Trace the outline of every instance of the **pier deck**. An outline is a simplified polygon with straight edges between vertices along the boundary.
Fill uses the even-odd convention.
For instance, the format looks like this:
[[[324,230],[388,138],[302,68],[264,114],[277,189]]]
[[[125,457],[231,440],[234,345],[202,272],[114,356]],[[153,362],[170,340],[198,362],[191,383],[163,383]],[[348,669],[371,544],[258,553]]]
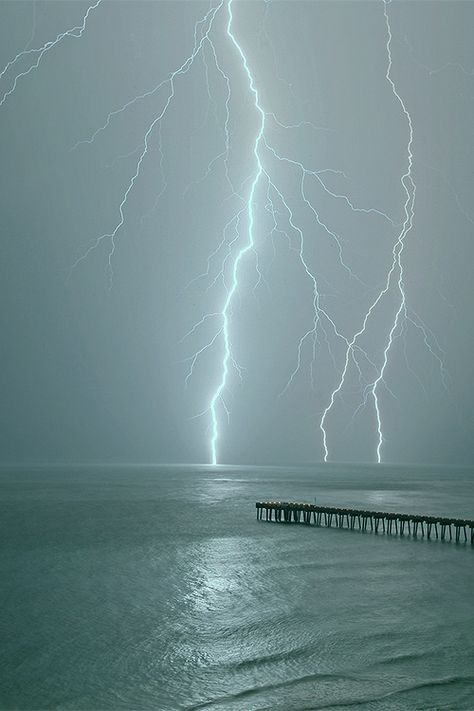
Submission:
[[[364,531],[370,530],[376,534],[380,532],[390,534],[418,536],[430,538],[435,537],[445,540],[449,534],[449,540],[457,542],[468,541],[474,545],[474,520],[384,512],[323,506],[306,503],[264,501],[256,503],[257,520],[262,520],[289,523],[303,523],[309,525],[343,528]]]

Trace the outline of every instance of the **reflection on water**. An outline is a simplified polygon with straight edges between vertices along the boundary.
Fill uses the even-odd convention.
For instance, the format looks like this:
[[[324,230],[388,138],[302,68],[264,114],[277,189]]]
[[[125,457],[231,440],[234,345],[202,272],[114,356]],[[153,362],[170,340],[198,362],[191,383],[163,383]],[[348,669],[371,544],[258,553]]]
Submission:
[[[355,507],[472,516],[474,477],[468,470],[447,473],[418,469],[331,467],[248,468],[114,468],[1,472],[0,575],[2,645],[0,649],[0,708],[122,709],[247,711],[269,709],[345,708],[354,704],[362,710],[472,709],[474,641],[474,548],[337,530],[270,524],[255,521],[255,500],[266,497]]]

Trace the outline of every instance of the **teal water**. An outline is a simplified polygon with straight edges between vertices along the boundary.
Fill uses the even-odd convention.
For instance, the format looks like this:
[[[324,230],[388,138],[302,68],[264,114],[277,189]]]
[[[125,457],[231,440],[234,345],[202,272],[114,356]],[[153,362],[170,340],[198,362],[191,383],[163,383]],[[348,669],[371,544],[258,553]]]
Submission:
[[[363,711],[474,710],[474,548],[469,545],[255,521],[255,503],[260,498],[314,501],[323,504],[474,518],[474,470],[328,466],[291,468],[119,467],[1,469],[0,476],[0,709],[112,709],[249,711],[358,708]]]

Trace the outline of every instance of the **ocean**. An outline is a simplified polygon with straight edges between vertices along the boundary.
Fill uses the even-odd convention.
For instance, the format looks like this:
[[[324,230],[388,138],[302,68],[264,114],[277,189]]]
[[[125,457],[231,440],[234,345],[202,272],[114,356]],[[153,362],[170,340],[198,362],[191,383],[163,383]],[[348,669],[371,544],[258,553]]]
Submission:
[[[256,521],[255,501],[266,498],[332,505],[474,518],[474,469],[333,465],[269,467],[126,466],[1,468],[0,481],[0,709],[48,709],[181,711],[298,711],[317,709],[372,711],[474,710],[474,547],[469,544]]]

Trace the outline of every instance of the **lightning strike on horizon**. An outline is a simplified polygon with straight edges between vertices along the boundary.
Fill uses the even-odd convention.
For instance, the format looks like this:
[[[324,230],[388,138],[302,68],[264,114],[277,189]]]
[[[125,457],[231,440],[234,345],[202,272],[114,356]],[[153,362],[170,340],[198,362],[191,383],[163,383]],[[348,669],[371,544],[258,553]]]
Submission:
[[[255,243],[254,236],[254,203],[255,193],[263,171],[259,150],[265,127],[265,113],[259,102],[259,95],[245,55],[233,32],[232,26],[233,22],[232,4],[233,0],[228,0],[228,16],[227,33],[238,52],[241,58],[243,67],[248,79],[249,91],[253,94],[255,109],[260,116],[259,127],[253,147],[253,151],[256,166],[247,201],[248,223],[248,241],[238,252],[232,267],[232,282],[227,294],[222,311],[224,346],[224,357],[222,363],[222,370],[221,379],[211,399],[209,407],[212,422],[211,447],[211,461],[212,465],[217,465],[217,445],[219,434],[217,409],[217,403],[221,400],[222,394],[226,386],[231,351],[229,331],[229,311],[233,297],[238,287],[238,273],[240,264],[247,253],[253,249]]]
[[[240,200],[243,205],[225,224],[220,241],[208,257],[206,271],[193,279],[188,286],[195,281],[210,276],[211,262],[225,247],[226,253],[207,290],[222,282],[226,295],[220,316],[221,323],[218,329],[206,343],[184,360],[191,363],[184,382],[186,387],[193,374],[197,360],[222,338],[224,353],[220,368],[220,379],[207,407],[198,416],[209,413],[211,421],[210,454],[212,465],[218,462],[219,421],[218,406],[222,405],[229,421],[230,414],[223,397],[228,383],[229,370],[232,366],[242,380],[242,367],[238,365],[233,354],[230,331],[233,298],[238,294],[240,265],[248,252],[255,252],[258,280],[254,289],[264,280],[259,265],[254,233],[256,192],[263,175],[268,183],[266,210],[270,209],[274,222],[273,235],[277,224],[274,200],[278,200],[284,211],[289,230],[297,235],[299,247],[290,246],[297,255],[312,289],[312,323],[301,337],[297,347],[296,365],[282,391],[281,396],[289,389],[302,366],[302,350],[307,339],[311,342],[310,379],[313,390],[315,385],[316,351],[320,331],[330,357],[337,370],[336,360],[331,347],[327,329],[330,328],[335,338],[345,344],[347,352],[340,387],[335,390],[319,424],[323,435],[324,457],[326,462],[329,454],[325,421],[345,381],[349,364],[354,363],[362,386],[363,376],[358,357],[362,358],[379,373],[370,385],[364,387],[364,403],[370,390],[374,400],[378,426],[377,458],[380,462],[382,430],[377,388],[384,380],[386,361],[379,370],[373,361],[356,341],[364,331],[372,311],[390,287],[393,274],[397,266],[402,270],[398,285],[403,298],[389,337],[389,343],[384,352],[384,359],[388,361],[388,356],[401,312],[406,315],[402,267],[400,259],[405,237],[412,225],[405,220],[393,252],[393,264],[388,276],[386,286],[370,309],[362,329],[352,341],[340,332],[332,316],[322,307],[317,277],[310,268],[306,256],[305,234],[295,221],[294,213],[287,199],[271,174],[270,168],[264,168],[262,153],[264,149],[279,162],[287,164],[300,172],[300,195],[302,203],[311,211],[316,223],[336,246],[340,267],[353,279],[367,286],[344,260],[341,238],[320,216],[319,212],[306,194],[305,179],[312,178],[327,195],[336,201],[341,201],[355,214],[360,213],[382,219],[395,226],[393,218],[377,208],[356,206],[347,195],[330,189],[323,178],[325,173],[345,174],[332,168],[310,169],[301,163],[277,152],[267,137],[266,118],[271,119],[278,128],[285,130],[299,129],[305,126],[318,130],[322,129],[307,120],[289,124],[281,122],[274,112],[265,111],[260,102],[255,80],[245,53],[233,31],[233,0],[227,0],[228,19],[226,33],[239,56],[256,112],[259,116],[259,126],[252,149],[255,170],[236,191],[229,176],[231,82],[222,67],[210,35],[214,19],[224,2],[213,8],[195,25],[193,53],[171,77],[110,113],[103,124],[87,139],[78,143],[93,143],[99,134],[108,128],[113,117],[125,111],[139,101],[156,93],[170,80],[171,88],[164,110],[154,119],[145,136],[144,147],[137,164],[137,168],[119,207],[120,220],[112,232],[101,236],[76,263],[81,261],[107,237],[112,241],[108,261],[109,278],[112,278],[112,260],[116,245],[115,238],[124,223],[123,209],[139,175],[142,162],[148,150],[148,139],[156,124],[160,123],[174,95],[174,77],[187,71],[206,43],[210,48],[215,67],[226,85],[224,135],[224,149],[211,159],[201,178],[192,185],[205,181],[219,162],[223,159],[226,180],[230,188],[230,195]],[[211,104],[217,119],[216,105],[209,84],[209,66],[203,51],[208,108],[205,123]],[[248,213],[247,241],[233,254],[234,246],[241,240],[240,222],[243,212]],[[216,318],[216,311],[204,315],[188,332],[182,341],[196,333],[203,324]],[[433,355],[437,357],[429,344],[427,332],[420,323],[410,319],[414,326],[423,331],[425,343]],[[205,25],[210,16],[210,22],[198,42],[198,28]],[[246,180],[250,183],[246,201],[241,194]],[[231,284],[226,284],[226,270],[230,262]],[[227,232],[232,227],[235,231],[232,239],[228,239]],[[391,54],[387,78],[390,82]],[[288,232],[283,232],[291,244]],[[185,189],[185,196],[191,186]]]
[[[388,10],[389,0],[382,0],[387,37],[386,46],[387,60],[386,79],[407,123],[408,139],[406,147],[407,167],[400,181],[405,198],[401,223],[380,209],[357,205],[349,195],[331,188],[326,175],[347,179],[346,173],[338,168],[308,166],[274,147],[271,131],[284,132],[301,130],[332,131],[308,121],[282,122],[274,111],[269,111],[262,105],[255,74],[234,29],[233,0],[221,0],[214,5],[211,0],[208,11],[194,25],[194,43],[191,52],[180,66],[149,89],[109,112],[102,124],[87,137],[76,142],[70,150],[94,143],[116,118],[146,99],[163,95],[161,108],[153,117],[139,145],[113,162],[139,154],[118,207],[118,218],[111,230],[94,239],[88,248],[72,265],[73,270],[105,241],[109,244],[106,269],[111,287],[113,276],[112,264],[119,235],[125,223],[128,200],[138,181],[152,140],[157,137],[162,186],[149,213],[142,215],[141,222],[154,210],[168,185],[163,166],[162,126],[175,97],[177,80],[188,73],[198,56],[202,58],[208,103],[203,125],[194,132],[205,126],[211,113],[219,126],[218,104],[212,91],[210,78],[211,64],[225,88],[223,105],[222,148],[210,161],[201,176],[184,189],[183,200],[192,188],[202,183],[221,165],[229,192],[223,203],[232,199],[238,203],[221,229],[220,239],[207,258],[207,269],[193,278],[185,288],[200,280],[210,280],[206,292],[220,284],[224,289],[223,306],[205,313],[183,336],[180,343],[198,335],[206,324],[217,324],[213,334],[182,362],[190,363],[184,380],[185,388],[193,375],[197,361],[219,343],[224,350],[218,368],[217,383],[206,407],[194,417],[210,416],[209,458],[214,466],[219,463],[218,448],[221,441],[220,409],[230,423],[230,411],[225,399],[232,368],[242,381],[244,369],[234,357],[231,329],[234,299],[239,295],[241,271],[250,253],[255,255],[254,267],[258,277],[253,289],[267,282],[260,263],[256,233],[256,216],[260,191],[265,193],[264,212],[272,219],[269,234],[275,258],[277,250],[275,240],[277,235],[286,242],[288,253],[297,259],[310,290],[311,318],[297,345],[295,366],[279,395],[286,393],[303,367],[303,349],[310,344],[309,374],[312,390],[316,389],[317,351],[319,342],[326,351],[339,378],[319,419],[325,462],[329,459],[327,420],[338,397],[343,398],[349,371],[355,367],[362,400],[353,413],[352,422],[371,398],[376,418],[376,461],[381,462],[384,437],[379,389],[383,386],[392,397],[397,397],[384,380],[393,344],[410,326],[421,334],[424,345],[439,367],[443,386],[447,389],[445,354],[432,331],[406,302],[403,256],[406,238],[412,228],[415,215],[416,186],[413,177],[413,126],[411,116],[392,78],[392,34]],[[346,260],[344,242],[338,230],[332,227],[308,192],[308,184],[329,200],[354,214],[382,222],[399,230],[391,252],[391,260],[381,286],[368,285]],[[305,210],[321,235],[335,250],[338,267],[347,278],[375,294],[359,328],[351,337],[344,333],[321,299],[320,281],[326,281],[321,265],[317,271],[309,265],[307,231],[296,216],[296,208]],[[225,34],[227,43],[237,57],[258,124],[247,155],[252,168],[237,188],[230,174],[232,83],[212,39],[217,15],[227,11]],[[389,325],[380,365],[376,363],[359,342],[368,329],[369,322],[387,295],[397,296],[397,307]],[[7,64],[0,74],[1,80],[22,57],[34,55],[36,60],[27,71],[19,72],[0,102],[0,108],[16,89],[18,81],[38,67],[43,56],[66,37],[82,37],[90,14],[103,0],[98,0],[86,11],[82,24],[57,35],[56,39],[35,50],[26,48]],[[288,195],[282,184],[282,169],[297,176],[297,198]],[[332,343],[341,345],[345,354],[340,368]],[[265,0],[264,31],[270,3]],[[277,75],[277,80],[285,84],[293,96],[291,85]],[[275,67],[276,53],[270,41]],[[407,363],[407,367],[423,384]]]
[[[397,332],[403,320],[410,322],[414,327],[422,332],[425,346],[439,364],[443,386],[447,389],[444,359],[444,353],[431,332],[438,352],[436,352],[430,342],[427,328],[418,316],[416,321],[408,314],[404,280],[404,270],[402,258],[406,237],[413,227],[416,187],[412,174],[413,162],[413,126],[411,116],[391,76],[392,62],[391,44],[392,34],[387,6],[391,0],[382,0],[387,36],[386,49],[388,61],[387,65],[386,78],[406,120],[408,129],[407,156],[407,168],[400,180],[405,195],[403,224],[392,251],[392,262],[386,278],[385,285],[367,311],[362,323],[362,327],[355,333],[347,348],[344,365],[339,383],[333,391],[328,405],[324,410],[320,423],[323,440],[324,454],[324,461],[328,461],[329,451],[327,444],[326,420],[334,405],[336,396],[340,394],[344,387],[349,365],[349,359],[358,340],[366,331],[368,322],[373,313],[387,293],[389,293],[393,279],[399,294],[399,305],[396,310],[383,352],[382,364],[374,381],[365,388],[363,404],[357,408],[356,413],[367,404],[368,395],[371,394],[374,403],[377,431],[376,462],[381,463],[384,437],[378,390],[382,382],[387,388],[384,378],[389,359],[389,354],[394,341],[398,336]]]
[[[409,131],[409,139],[407,148],[408,158],[408,167],[406,173],[402,176],[401,181],[406,197],[404,206],[405,218],[400,232],[392,250],[392,261],[384,287],[370,306],[363,319],[361,328],[356,332],[347,346],[343,370],[338,384],[331,394],[329,403],[323,412],[320,422],[320,429],[322,433],[324,452],[324,461],[328,461],[329,453],[327,441],[326,420],[334,405],[336,396],[340,394],[344,386],[354,347],[359,338],[365,333],[368,322],[372,314],[384,297],[389,291],[393,277],[398,267],[398,287],[400,294],[400,305],[396,312],[389,334],[388,342],[384,349],[382,366],[372,384],[365,390],[363,406],[366,404],[368,390],[372,393],[376,415],[378,439],[376,452],[377,462],[381,463],[381,448],[383,441],[383,436],[380,409],[377,388],[383,379],[388,360],[388,354],[393,341],[393,337],[398,325],[400,316],[406,303],[403,280],[403,269],[401,259],[405,237],[412,225],[413,220],[414,198],[415,187],[411,176],[413,131],[411,117],[397,91],[394,83],[390,75],[392,65],[391,44],[392,35],[387,10],[387,2],[383,0],[385,21],[387,29],[387,39],[386,48],[388,61],[386,74],[386,78],[390,85],[393,93],[400,104],[408,123]],[[405,181],[409,182],[408,186]]]
[[[403,100],[398,92],[391,75],[392,63],[391,45],[392,35],[387,6],[387,0],[384,0],[383,8],[387,31],[387,40],[386,47],[388,59],[386,78],[390,85],[393,93],[400,105],[408,125],[409,137],[407,147],[407,169],[401,178],[401,182],[406,195],[406,200],[404,206],[405,219],[394,250],[394,258],[398,272],[397,286],[400,296],[400,305],[395,314],[393,323],[383,355],[383,362],[378,376],[374,381],[371,391],[374,400],[377,422],[378,441],[376,450],[377,462],[381,463],[381,451],[384,441],[378,393],[378,386],[383,379],[388,362],[389,353],[398,327],[401,315],[406,315],[406,298],[404,280],[404,271],[402,257],[406,237],[413,227],[416,190],[416,185],[412,177],[413,157],[412,147],[413,143],[413,126],[411,116]]]
[[[363,208],[355,206],[347,195],[337,193],[329,189],[321,176],[326,172],[343,173],[333,169],[309,170],[301,163],[279,155],[266,138],[266,116],[272,117],[277,125],[285,129],[296,128],[307,125],[317,128],[311,123],[306,121],[288,125],[279,121],[273,112],[265,112],[259,101],[258,91],[246,57],[240,45],[231,31],[232,23],[232,0],[228,2],[229,20],[227,31],[238,50],[251,92],[255,99],[255,107],[260,115],[260,127],[255,140],[253,151],[255,159],[256,171],[250,188],[247,209],[249,217],[248,243],[237,253],[233,264],[231,288],[227,290],[227,296],[222,313],[223,321],[222,331],[224,342],[224,357],[222,365],[222,377],[207,409],[200,414],[211,413],[212,426],[211,447],[211,462],[217,464],[217,443],[219,435],[217,407],[227,383],[231,349],[229,331],[229,311],[232,299],[238,288],[238,268],[243,257],[249,250],[254,250],[255,242],[253,233],[254,219],[254,199],[257,185],[263,173],[268,182],[267,203],[273,216],[275,229],[275,208],[273,200],[270,196],[270,189],[275,193],[287,215],[287,221],[290,228],[298,236],[299,246],[296,250],[305,274],[312,286],[312,307],[313,317],[312,324],[300,339],[297,349],[297,363],[280,395],[288,390],[301,367],[302,349],[307,339],[312,342],[310,368],[311,383],[314,390],[314,376],[318,330],[322,331],[330,356],[335,364],[326,328],[330,327],[335,336],[349,346],[349,341],[339,330],[333,319],[321,305],[317,278],[310,268],[305,255],[305,239],[303,231],[296,223],[293,212],[284,195],[270,175],[268,169],[263,167],[262,158],[260,150],[262,146],[278,161],[285,162],[301,171],[300,191],[302,202],[310,209],[317,223],[337,245],[340,266],[353,278],[360,282],[359,278],[343,260],[341,238],[320,217],[318,212],[305,194],[304,181],[307,176],[314,177],[325,193],[336,200],[342,200],[354,212],[377,216],[394,225],[393,219],[383,212],[374,208]],[[193,369],[197,358],[217,340],[215,335],[210,342],[190,357]],[[351,357],[362,379],[362,373],[353,348]],[[224,238],[208,259],[207,276],[209,273],[209,260],[220,248],[226,239],[224,230]],[[357,351],[362,353],[370,364],[374,365],[366,353],[358,346]],[[214,280],[211,286],[224,274],[224,265]],[[198,323],[190,331],[195,332]],[[228,257],[233,243],[229,245]],[[258,272],[260,282],[262,273]],[[226,106],[229,100],[228,94]]]

